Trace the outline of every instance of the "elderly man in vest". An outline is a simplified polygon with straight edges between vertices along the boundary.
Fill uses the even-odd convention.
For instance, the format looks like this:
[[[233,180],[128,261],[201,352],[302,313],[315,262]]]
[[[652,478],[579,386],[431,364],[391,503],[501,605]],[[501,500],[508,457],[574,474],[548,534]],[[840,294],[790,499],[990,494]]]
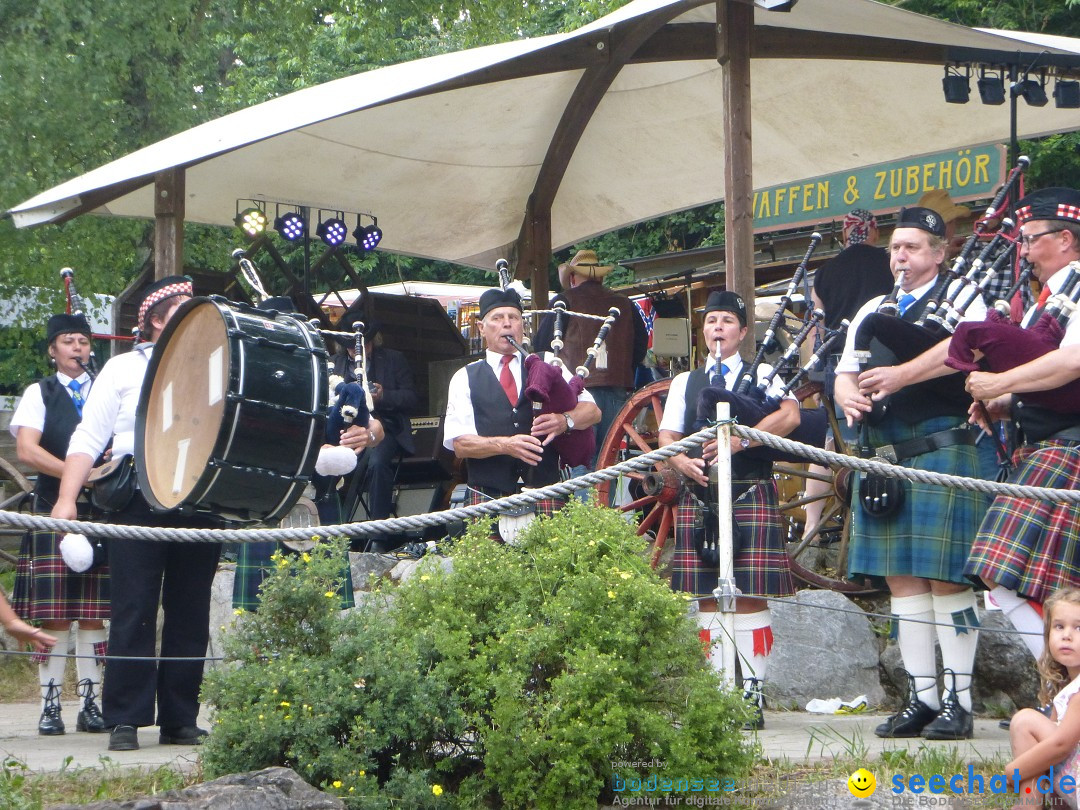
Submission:
[[[596,358],[595,365],[586,381],[586,387],[603,415],[596,427],[596,445],[598,453],[615,417],[623,406],[633,385],[635,367],[641,363],[647,351],[648,335],[635,305],[625,296],[618,294],[603,286],[603,278],[613,270],[613,265],[600,265],[596,252],[582,249],[567,263],[559,265],[559,279],[563,292],[552,301],[562,300],[570,311],[606,317],[611,307],[617,307],[620,312]],[[600,323],[590,319],[570,316],[563,318],[564,346],[560,356],[571,369],[581,365],[598,332]],[[550,351],[554,325],[554,316],[548,315],[541,322],[533,342],[534,350],[540,353]]]
[[[517,493],[522,487],[539,488],[562,480],[557,455],[550,443],[554,438],[569,431],[591,429],[600,418],[600,412],[587,391],[582,391],[574,408],[563,413],[533,414],[532,404],[523,394],[529,379],[521,355],[506,338],[511,338],[520,345],[523,335],[522,302],[516,291],[491,289],[482,294],[479,303],[479,327],[486,346],[485,356],[457,371],[450,381],[444,431],[444,446],[466,461],[469,505]],[[537,511],[549,513],[562,504],[558,501],[544,501],[537,505]]]

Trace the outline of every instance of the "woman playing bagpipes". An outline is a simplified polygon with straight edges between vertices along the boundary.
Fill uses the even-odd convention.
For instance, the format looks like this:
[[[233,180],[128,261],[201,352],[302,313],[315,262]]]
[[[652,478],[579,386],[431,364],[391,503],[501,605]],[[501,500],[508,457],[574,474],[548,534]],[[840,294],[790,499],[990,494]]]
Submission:
[[[795,591],[785,547],[771,462],[746,452],[754,445],[752,441],[731,437],[733,517],[739,527],[734,559],[734,581],[743,595],[763,597],[791,596]],[[715,547],[705,525],[718,519],[704,506],[710,501],[708,469],[717,455],[715,441],[704,444],[702,450],[674,456],[666,463],[687,480],[676,511],[676,548],[671,588],[701,597],[697,618],[703,634],[709,633],[710,650],[722,641],[713,593],[718,581]],[[703,335],[710,354],[706,366],[678,375],[672,382],[659,432],[659,446],[669,445],[694,432],[700,394],[708,385],[732,389],[744,372],[744,359],[737,353],[748,328],[745,301],[733,291],[714,291],[709,295],[704,311]],[[762,689],[772,643],[771,614],[767,603],[759,599],[736,600],[735,639],[744,690],[757,711],[750,727],[763,728]],[[778,408],[750,427],[785,436],[797,427],[800,421],[798,400],[789,396],[781,400]],[[765,363],[756,368],[756,382],[766,378],[773,369]],[[714,667],[721,668],[719,652],[709,655]],[[773,385],[778,392],[783,384],[774,378]]]

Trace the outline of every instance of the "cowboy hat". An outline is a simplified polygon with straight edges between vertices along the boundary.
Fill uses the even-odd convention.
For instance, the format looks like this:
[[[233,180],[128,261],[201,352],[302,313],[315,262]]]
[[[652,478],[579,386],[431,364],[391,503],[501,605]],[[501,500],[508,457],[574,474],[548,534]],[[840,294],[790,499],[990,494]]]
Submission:
[[[916,205],[934,210],[940,215],[946,224],[958,220],[963,220],[970,216],[972,212],[968,207],[954,203],[946,189],[934,189],[923,194]]]
[[[593,279],[603,278],[614,269],[614,265],[601,265],[596,253],[592,250],[579,250],[569,262],[559,266],[560,278],[565,271],[570,271],[580,276]]]

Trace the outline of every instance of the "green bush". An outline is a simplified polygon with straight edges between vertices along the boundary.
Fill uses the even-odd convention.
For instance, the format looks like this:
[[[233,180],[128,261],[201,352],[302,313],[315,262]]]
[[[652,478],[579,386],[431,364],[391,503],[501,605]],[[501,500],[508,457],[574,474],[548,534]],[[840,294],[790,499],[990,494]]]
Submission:
[[[643,543],[617,512],[575,502],[554,517],[534,522],[515,549],[491,542],[486,526],[476,525],[452,548],[452,567],[426,558],[406,584],[340,616],[332,595],[344,546],[331,546],[304,558],[284,559],[266,584],[259,613],[243,617],[227,645],[229,664],[209,675],[203,695],[217,710],[215,726],[203,756],[209,775],[284,764],[358,808],[384,804],[531,807],[593,807],[614,797],[613,780],[723,778],[747,774],[754,754],[739,729],[747,711],[738,693],[723,690],[707,664],[684,602],[662,583],[643,559]]]

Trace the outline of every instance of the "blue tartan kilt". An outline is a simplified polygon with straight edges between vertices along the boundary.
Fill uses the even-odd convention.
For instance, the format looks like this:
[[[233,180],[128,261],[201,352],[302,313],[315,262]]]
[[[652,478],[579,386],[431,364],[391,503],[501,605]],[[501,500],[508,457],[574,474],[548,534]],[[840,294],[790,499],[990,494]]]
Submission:
[[[769,479],[756,482],[733,507],[733,513],[741,528],[741,547],[734,560],[733,570],[737,587],[745,595],[780,597],[794,595],[795,587],[790,568],[790,561],[785,548],[783,529],[778,507],[779,501],[775,481]],[[718,570],[702,563],[696,549],[694,525],[699,509],[689,489],[684,489],[676,508],[675,523],[675,549],[671,581],[671,589],[700,597],[711,596],[718,583]]]
[[[852,575],[909,576],[969,585],[964,569],[971,543],[987,507],[987,496],[978,492],[905,481],[905,502],[897,513],[884,518],[867,515],[858,504],[859,474],[854,479],[852,503],[853,525],[848,567]],[[956,445],[904,460],[900,465],[909,468],[973,478],[979,477],[978,452],[974,446]],[[874,447],[901,442],[963,425],[959,417],[940,417],[911,425],[893,417],[870,429],[870,439]]]
[[[235,572],[232,603],[234,608],[249,611],[256,611],[259,606],[259,592],[262,584],[273,570],[275,565],[271,558],[275,551],[293,555],[299,553],[276,541],[264,541],[252,543],[242,543],[239,549]],[[347,609],[355,606],[350,564],[346,553],[346,560],[342,575],[344,580],[339,592],[341,609]]]
[[[965,568],[965,574],[974,579],[998,584],[1016,591],[1025,598],[1041,603],[1057,589],[1068,586],[1080,586],[1080,505],[1028,499],[1004,495],[996,497],[978,532]],[[1018,466],[1012,483],[1032,486],[1068,489],[1080,489],[1080,449],[1075,444],[1059,440],[1043,441],[1017,455]]]
[[[31,623],[110,619],[110,601],[108,567],[103,564],[82,573],[73,572],[64,562],[58,550],[62,534],[40,530],[26,532],[22,539],[11,603],[17,615]]]

